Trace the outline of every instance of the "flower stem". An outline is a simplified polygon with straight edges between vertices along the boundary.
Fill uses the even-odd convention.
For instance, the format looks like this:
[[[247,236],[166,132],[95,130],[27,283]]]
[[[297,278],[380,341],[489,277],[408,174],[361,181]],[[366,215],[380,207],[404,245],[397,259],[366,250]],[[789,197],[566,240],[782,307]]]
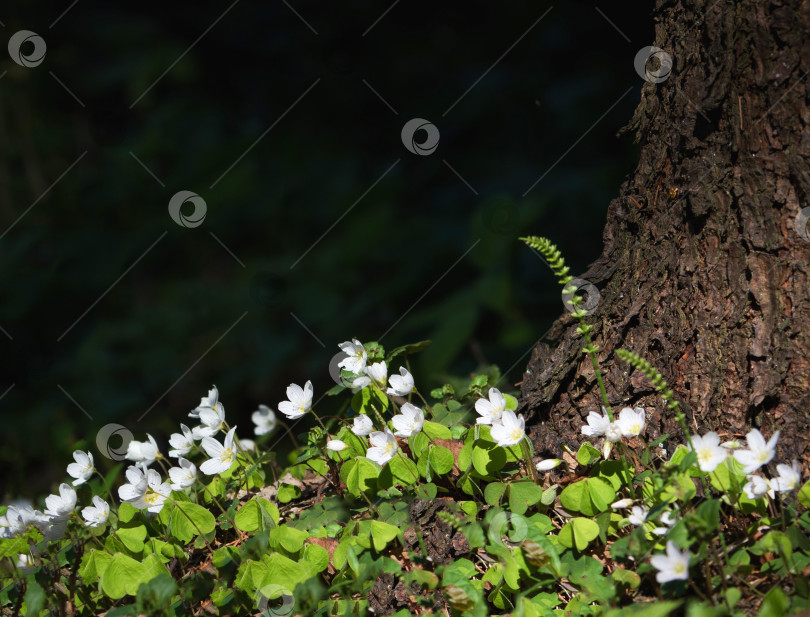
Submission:
[[[614,421],[613,413],[608,398],[595,352],[598,350],[598,346],[594,345],[590,336],[589,329],[583,334],[587,344],[584,349],[591,359],[598,386],[604,403],[606,411],[611,422]],[[582,326],[587,326],[582,316],[579,319]]]
[[[521,441],[521,445],[525,461],[531,476],[535,484],[539,483],[537,472],[533,462],[532,447],[526,435]]]

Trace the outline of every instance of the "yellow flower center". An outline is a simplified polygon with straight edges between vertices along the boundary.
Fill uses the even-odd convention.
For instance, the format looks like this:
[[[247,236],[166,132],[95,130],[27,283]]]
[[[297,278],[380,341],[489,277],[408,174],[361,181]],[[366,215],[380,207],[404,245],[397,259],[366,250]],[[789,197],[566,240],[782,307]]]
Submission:
[[[158,493],[150,489],[149,489],[144,497],[145,501],[150,504],[155,504],[160,496]]]
[[[698,457],[700,461],[707,462],[711,461],[713,454],[711,448],[704,448],[699,451]]]
[[[234,455],[233,451],[229,448],[227,448],[222,452],[221,457],[222,462],[228,463],[232,463],[234,459]]]
[[[758,453],[758,461],[761,463],[765,463],[767,460],[769,456],[769,452],[767,450],[763,450]]]
[[[680,562],[675,563],[672,569],[677,574],[681,574],[686,571],[686,564],[682,562],[678,561]]]
[[[388,442],[384,447],[384,451],[386,455],[391,455],[396,451],[396,447],[397,447],[395,442]]]
[[[514,441],[519,441],[521,440],[523,436],[523,432],[519,429],[513,429],[510,434],[511,440]]]

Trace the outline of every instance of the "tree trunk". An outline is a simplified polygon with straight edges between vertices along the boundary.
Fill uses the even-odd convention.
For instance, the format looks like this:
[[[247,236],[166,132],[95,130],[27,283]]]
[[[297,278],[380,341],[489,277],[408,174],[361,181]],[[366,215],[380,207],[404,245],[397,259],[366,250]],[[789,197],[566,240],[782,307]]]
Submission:
[[[656,0],[656,45],[672,56],[672,72],[664,82],[643,84],[641,101],[628,127],[642,144],[639,163],[608,208],[602,256],[580,277],[598,286],[601,300],[588,318],[612,406],[643,406],[648,412],[647,440],[668,432],[682,443],[681,431],[646,378],[615,357],[613,350],[624,347],[649,360],[664,376],[685,411],[690,427],[701,434],[716,429],[724,440],[743,436],[752,427],[760,427],[766,436],[780,429],[778,457],[784,462],[797,457],[806,470],[810,458],[810,228],[805,227],[810,204],[810,35],[810,0],[709,0]],[[521,406],[537,448],[556,455],[564,442],[574,447],[582,441],[580,429],[588,412],[602,405],[591,362],[581,351],[583,340],[574,332],[578,322],[567,312],[554,323],[546,341],[535,346],[522,385]],[[541,273],[548,285],[556,281],[549,273]],[[646,65],[654,72],[656,59]]]

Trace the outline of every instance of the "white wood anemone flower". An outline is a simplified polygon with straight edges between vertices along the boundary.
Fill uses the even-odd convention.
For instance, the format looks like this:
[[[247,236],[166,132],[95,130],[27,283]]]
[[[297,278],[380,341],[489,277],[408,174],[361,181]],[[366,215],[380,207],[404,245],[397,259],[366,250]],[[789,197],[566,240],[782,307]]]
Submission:
[[[664,526],[659,526],[653,529],[651,533],[661,536],[666,535],[669,531],[669,529],[677,523],[677,510],[672,511],[668,510],[662,513],[658,522]]]
[[[623,498],[611,504],[611,509],[623,509],[629,507],[634,503],[634,499],[628,498]]]
[[[31,505],[19,506],[10,505],[4,515],[0,516],[0,538],[5,539],[12,539],[24,533],[31,523],[41,531],[46,530],[50,522],[50,516],[34,509]]]
[[[74,463],[70,463],[67,467],[67,473],[72,477],[77,479],[72,483],[75,487],[86,482],[91,478],[94,471],[94,462],[92,453],[78,450],[73,452]]]
[[[277,427],[277,419],[274,411],[265,405],[261,404],[256,412],[255,410],[251,416],[252,422],[256,425],[254,429],[255,435],[263,435],[271,432]]]
[[[361,414],[354,418],[352,432],[358,436],[368,436],[373,430],[373,424],[370,418],[365,414]]]
[[[769,481],[769,480],[760,476],[751,475],[747,477],[748,481],[743,487],[743,491],[748,499],[755,500],[767,495],[772,499],[775,497],[775,491],[772,484],[773,480]]]
[[[677,580],[688,580],[689,574],[689,563],[691,556],[689,550],[681,552],[672,541],[667,541],[666,554],[661,554],[651,557],[650,562],[653,567],[657,569],[656,580],[661,584]]]
[[[624,432],[619,422],[611,422],[606,428],[604,434],[605,438],[607,442],[614,443],[620,440],[623,436]]]
[[[147,466],[151,465],[159,455],[159,450],[155,440],[151,435],[147,433],[148,441],[141,442],[132,440],[128,445],[125,458],[137,464],[143,464]]]
[[[241,438],[235,441],[237,447],[239,451],[246,452],[254,452],[256,448],[256,444],[253,440]]]
[[[218,401],[219,393],[215,384],[209,392],[207,396],[201,398],[201,401],[198,407],[193,410],[189,413],[189,417],[199,419],[201,410],[206,408],[215,409],[222,405]]]
[[[88,527],[95,528],[103,526],[107,522],[110,511],[109,506],[106,501],[98,496],[93,496],[93,506],[88,506],[82,509],[82,515]]]
[[[366,457],[382,466],[383,466],[395,456],[398,449],[397,439],[387,427],[384,431],[377,431],[373,432],[369,435],[369,439],[372,446],[367,450]]]
[[[172,433],[169,439],[169,443],[172,448],[168,453],[169,457],[182,457],[188,454],[193,449],[195,442],[192,431],[189,427],[182,423],[180,425],[182,433]]]
[[[777,465],[777,470],[778,476],[769,482],[776,492],[788,492],[798,488],[801,480],[801,475],[798,460],[794,459],[791,466],[784,464]]]
[[[352,382],[352,391],[355,392],[372,384],[372,383],[381,389],[385,388],[387,376],[387,367],[384,361],[370,365],[364,368],[365,375],[357,378]]]
[[[163,482],[158,472],[147,468],[142,464],[138,467],[132,466],[127,469],[126,476],[130,483],[122,485],[118,490],[120,498],[138,509],[145,509],[154,514],[161,512],[164,503],[171,493],[171,487],[169,483]]]
[[[314,392],[311,381],[307,381],[303,389],[299,386],[295,384],[290,384],[286,390],[288,400],[283,401],[278,404],[278,410],[282,413],[289,419],[296,419],[302,417],[305,413],[311,409]]]
[[[627,437],[634,437],[640,435],[644,428],[646,423],[646,419],[645,410],[640,407],[633,409],[626,407],[621,410],[617,423],[621,430],[622,436]]]
[[[228,471],[236,459],[236,448],[234,445],[234,436],[236,427],[234,426],[227,433],[223,444],[211,437],[207,437],[203,438],[201,445],[203,449],[211,458],[200,465],[200,471],[207,475],[214,475]]]
[[[327,442],[326,446],[329,450],[337,452],[345,450],[348,447],[346,443],[340,440],[332,439]]]
[[[394,434],[399,437],[407,438],[421,431],[423,427],[425,419],[423,410],[409,403],[404,403],[400,409],[401,413],[392,417],[391,422],[396,430]]]
[[[716,432],[709,432],[704,437],[694,436],[691,439],[694,450],[697,455],[700,470],[706,472],[712,472],[725,460],[728,454],[728,449],[724,447],[720,444],[720,438]]]
[[[546,459],[541,461],[536,464],[536,469],[541,472],[546,472],[557,467],[562,463],[562,459]]]
[[[475,404],[475,410],[481,417],[476,420],[477,424],[486,424],[491,425],[500,420],[502,415],[506,409],[506,400],[502,393],[496,388],[491,388],[488,393],[488,398],[478,399]]]
[[[191,462],[183,458],[178,458],[179,467],[171,467],[168,472],[172,482],[171,486],[173,490],[181,491],[191,487],[195,482],[197,478],[197,470],[195,465]]]
[[[491,430],[491,435],[498,445],[502,447],[508,447],[519,444],[524,438],[525,434],[525,420],[522,414],[518,416],[511,410],[505,410],[501,415],[499,422],[493,422]]]
[[[631,513],[628,517],[628,521],[635,526],[643,525],[646,521],[649,514],[649,512],[645,507],[641,506],[632,506]]]
[[[49,516],[52,523],[67,519],[70,515],[76,505],[77,497],[75,489],[66,483],[61,483],[59,489],[59,495],[51,494],[45,499],[46,507],[44,514]]]
[[[133,503],[142,499],[147,489],[146,467],[130,466],[125,473],[128,482],[118,488],[119,497],[123,502]]]
[[[200,408],[199,415],[200,425],[192,429],[192,433],[193,439],[198,440],[215,435],[221,430],[225,429],[225,411],[222,403],[218,403],[214,408]]]
[[[412,392],[414,388],[414,379],[410,372],[404,367],[399,367],[400,375],[391,375],[389,378],[390,387],[385,392],[390,395],[403,397],[406,396]]]
[[[339,348],[348,356],[338,363],[338,367],[355,374],[362,374],[365,368],[368,356],[364,346],[356,338],[351,341],[347,341],[339,344]]]
[[[27,554],[18,554],[16,563],[16,567],[20,572],[22,574],[28,574],[34,571],[37,566],[36,562],[34,558]]]
[[[606,408],[602,407],[603,411],[602,415],[595,411],[591,411],[586,418],[587,424],[582,426],[581,431],[584,435],[592,438],[604,435],[611,424],[611,420],[607,414]]]
[[[742,449],[734,451],[733,455],[736,460],[743,465],[743,472],[749,474],[770,462],[775,455],[775,449],[780,431],[775,431],[770,440],[766,443],[765,439],[758,429],[752,429],[746,436],[747,449]]]

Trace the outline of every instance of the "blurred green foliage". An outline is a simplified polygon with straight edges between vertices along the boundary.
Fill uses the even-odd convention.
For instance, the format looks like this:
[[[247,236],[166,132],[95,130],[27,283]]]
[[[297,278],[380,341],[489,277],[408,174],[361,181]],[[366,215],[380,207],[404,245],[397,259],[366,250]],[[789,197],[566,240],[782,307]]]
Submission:
[[[249,415],[261,402],[274,407],[290,382],[314,381],[317,398],[332,386],[327,365],[343,339],[380,340],[389,347],[429,337],[434,343],[413,360],[417,383],[424,391],[485,364],[499,363],[511,384],[519,381],[528,350],[562,310],[557,285],[517,236],[538,232],[553,238],[578,273],[599,254],[606,207],[636,157],[630,138],[615,139],[638,100],[641,83],[631,64],[636,51],[653,37],[649,10],[610,8],[611,18],[633,42],[629,44],[592,6],[556,6],[544,17],[544,3],[394,4],[365,3],[348,6],[306,2],[284,3],[101,3],[82,0],[78,3],[23,3],[2,10],[2,39],[23,28],[39,33],[47,43],[47,57],[36,69],[17,66],[4,52],[0,66],[0,268],[5,291],[0,311],[2,356],[3,492],[9,496],[41,494],[62,479],[72,451],[109,422],[121,422],[142,439],[147,430],[164,442],[212,384],[218,385],[228,416],[244,435],[252,430]],[[441,134],[438,150],[429,156],[414,156],[403,147],[399,131],[414,116],[434,122]],[[166,204],[181,189],[202,195],[208,212],[203,225],[189,230],[171,222]]]

